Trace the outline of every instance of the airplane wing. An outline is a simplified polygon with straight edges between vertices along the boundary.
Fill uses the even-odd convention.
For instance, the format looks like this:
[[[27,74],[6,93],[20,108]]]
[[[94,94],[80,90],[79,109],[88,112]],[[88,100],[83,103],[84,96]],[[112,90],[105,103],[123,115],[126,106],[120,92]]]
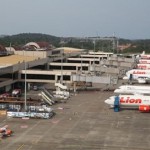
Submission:
[[[141,76],[137,78],[138,82],[141,83],[145,83],[150,80],[150,78],[149,77]]]
[[[132,93],[137,96],[139,95],[140,96],[145,94],[138,92],[137,92]]]

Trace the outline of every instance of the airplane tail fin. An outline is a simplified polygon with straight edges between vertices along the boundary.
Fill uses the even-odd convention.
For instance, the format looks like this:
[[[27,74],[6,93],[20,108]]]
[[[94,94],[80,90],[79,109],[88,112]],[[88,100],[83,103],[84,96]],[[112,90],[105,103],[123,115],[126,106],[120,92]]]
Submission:
[[[145,55],[145,51],[144,52],[143,50],[142,55]]]

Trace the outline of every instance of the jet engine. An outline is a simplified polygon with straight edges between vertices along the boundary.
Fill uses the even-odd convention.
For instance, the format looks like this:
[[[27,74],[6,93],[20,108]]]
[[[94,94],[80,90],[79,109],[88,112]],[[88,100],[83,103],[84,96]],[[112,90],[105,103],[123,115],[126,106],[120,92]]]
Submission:
[[[140,105],[139,107],[139,111],[144,112],[150,112],[150,106],[148,105]]]
[[[138,81],[138,83],[146,83],[146,78],[139,78]]]

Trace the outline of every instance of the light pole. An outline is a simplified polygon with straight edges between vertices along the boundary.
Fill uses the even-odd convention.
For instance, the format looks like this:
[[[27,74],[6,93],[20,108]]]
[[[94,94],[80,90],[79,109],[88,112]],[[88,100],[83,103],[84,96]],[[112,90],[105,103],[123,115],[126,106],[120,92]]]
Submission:
[[[95,47],[96,41],[95,40],[93,41],[94,47],[94,64],[93,62],[94,66],[94,73],[95,71]]]
[[[82,63],[83,63],[82,60],[82,53],[81,55],[81,75],[83,70],[82,69],[83,68]]]
[[[64,51],[62,51],[61,58],[61,84],[63,84],[63,57]]]
[[[27,67],[26,64],[27,66],[26,61],[26,50],[24,50],[24,58],[25,66],[24,64],[25,70],[25,83],[24,81],[25,85],[24,100],[25,98],[24,103],[25,103],[24,106],[25,111],[27,111],[27,91],[26,87],[27,89],[26,85],[26,81],[27,77],[26,72]]]

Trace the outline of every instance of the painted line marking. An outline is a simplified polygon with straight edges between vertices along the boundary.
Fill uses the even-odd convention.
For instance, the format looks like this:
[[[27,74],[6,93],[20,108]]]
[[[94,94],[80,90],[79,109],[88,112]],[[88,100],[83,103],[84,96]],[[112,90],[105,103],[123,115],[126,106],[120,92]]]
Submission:
[[[23,144],[19,146],[16,150],[21,150],[24,146],[24,144]]]

